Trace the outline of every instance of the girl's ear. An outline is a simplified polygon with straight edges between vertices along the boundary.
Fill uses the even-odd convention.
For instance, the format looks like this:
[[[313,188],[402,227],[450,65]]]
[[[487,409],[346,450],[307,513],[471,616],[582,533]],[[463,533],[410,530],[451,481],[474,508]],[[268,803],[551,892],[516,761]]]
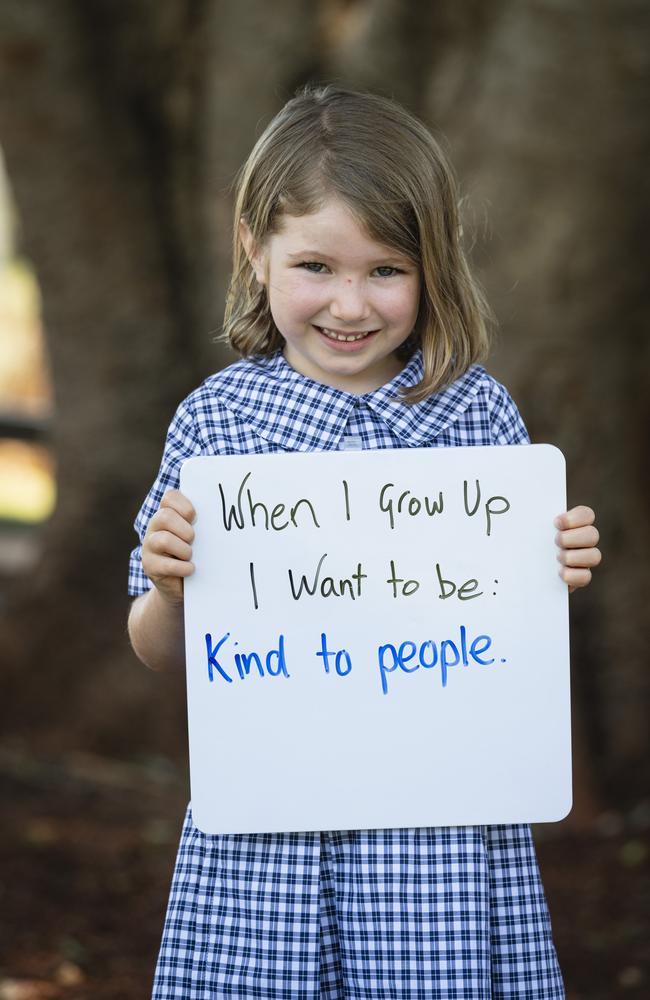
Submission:
[[[254,271],[258,283],[262,285],[266,284],[265,264],[264,255],[256,243],[246,220],[242,217],[239,222],[239,235],[248,259]]]

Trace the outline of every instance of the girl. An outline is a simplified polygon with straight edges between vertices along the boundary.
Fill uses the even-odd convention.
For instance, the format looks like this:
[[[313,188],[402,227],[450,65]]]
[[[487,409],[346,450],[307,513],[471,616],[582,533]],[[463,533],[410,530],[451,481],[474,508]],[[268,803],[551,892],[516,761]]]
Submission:
[[[527,433],[510,395],[476,363],[486,355],[486,305],[470,275],[460,243],[455,188],[449,164],[426,128],[397,104],[379,97],[327,87],[305,90],[284,107],[258,141],[239,177],[235,212],[234,267],[225,315],[225,335],[243,359],[208,379],[181,404],[170,427],[159,475],[135,522],[142,543],[131,556],[130,592],[135,595],[128,628],[136,654],[154,670],[183,667],[183,578],[192,573],[193,508],[178,490],[180,462],[193,455],[355,448],[431,447],[527,443]],[[195,827],[187,808],[153,990],[154,998],[458,998],[558,998],[564,995],[529,827],[517,826],[353,830],[252,835],[205,835]],[[586,585],[599,558],[593,512],[581,506],[557,517],[560,573],[571,589]]]

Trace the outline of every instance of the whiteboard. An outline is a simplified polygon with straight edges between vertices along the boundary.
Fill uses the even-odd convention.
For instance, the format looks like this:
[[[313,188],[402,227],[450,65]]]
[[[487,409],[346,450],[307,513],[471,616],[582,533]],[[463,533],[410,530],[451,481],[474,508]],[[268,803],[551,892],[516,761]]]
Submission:
[[[561,452],[549,445],[204,456],[187,460],[181,469],[181,489],[195,506],[194,574],[185,580],[185,623],[191,793],[194,822],[206,833],[375,828],[554,821],[565,817],[571,806],[570,698],[567,588],[558,575],[553,518],[566,509],[565,462]]]

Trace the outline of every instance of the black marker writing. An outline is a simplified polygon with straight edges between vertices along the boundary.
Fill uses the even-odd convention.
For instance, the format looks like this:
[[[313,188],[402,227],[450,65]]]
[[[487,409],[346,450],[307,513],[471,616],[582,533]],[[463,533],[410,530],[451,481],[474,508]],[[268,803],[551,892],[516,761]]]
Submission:
[[[282,531],[291,524],[295,527],[299,527],[297,517],[298,513],[303,506],[310,516],[315,527],[320,527],[313,504],[306,498],[301,498],[288,508],[285,503],[277,503],[271,507],[260,501],[254,500],[250,489],[246,485],[251,475],[250,471],[244,477],[238,489],[236,502],[228,505],[222,484],[218,484],[221,503],[222,519],[225,530],[230,531],[235,527],[241,530],[249,526],[256,527],[260,522],[266,530]],[[250,525],[246,522],[249,517]]]

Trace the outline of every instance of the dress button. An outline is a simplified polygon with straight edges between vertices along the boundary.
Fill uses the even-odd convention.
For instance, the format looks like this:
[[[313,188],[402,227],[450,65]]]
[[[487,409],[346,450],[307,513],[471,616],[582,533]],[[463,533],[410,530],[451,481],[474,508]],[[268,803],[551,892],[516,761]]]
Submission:
[[[347,435],[342,438],[341,445],[341,450],[363,450],[363,441],[361,437],[357,435]]]

